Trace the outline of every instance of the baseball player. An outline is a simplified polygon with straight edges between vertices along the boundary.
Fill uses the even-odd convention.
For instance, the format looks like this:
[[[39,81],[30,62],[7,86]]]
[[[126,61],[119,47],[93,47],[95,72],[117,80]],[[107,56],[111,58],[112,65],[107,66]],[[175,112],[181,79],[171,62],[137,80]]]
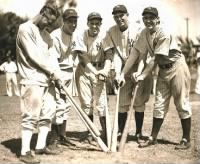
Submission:
[[[62,16],[63,20],[63,26],[55,30],[51,33],[51,35],[54,41],[54,48],[50,51],[53,56],[55,56],[55,60],[58,60],[62,75],[64,83],[64,84],[68,89],[68,90],[70,94],[72,89],[70,86],[72,80],[73,72],[74,58],[73,51],[75,44],[73,40],[73,34],[77,26],[77,21],[78,17],[77,12],[73,9],[68,9],[66,10],[65,10]],[[53,120],[53,122],[51,128],[51,132],[52,134],[50,140],[50,144],[51,146],[55,146],[59,143],[66,145],[69,145],[70,143],[67,139],[65,135],[66,125],[69,112],[71,108],[71,106],[62,90],[59,90],[59,88],[56,88],[57,94],[57,103],[56,114]]]
[[[16,74],[17,70],[17,66],[15,62],[13,61],[12,60],[10,55],[11,51],[9,49],[7,56],[7,61],[3,63],[0,67],[0,71],[2,71],[6,73],[6,91],[8,96],[11,97],[13,95],[12,88],[14,88],[14,92],[16,96],[20,96],[20,94],[18,86]]]
[[[142,57],[144,61],[147,57],[147,53],[151,55],[150,61],[146,65],[143,71],[139,72],[137,77],[135,77],[136,81],[140,80],[144,80],[149,73],[158,65],[159,69],[156,90],[156,95],[154,107],[153,118],[153,125],[150,138],[144,143],[140,143],[139,147],[145,147],[153,145],[157,143],[157,137],[161,126],[168,111],[171,96],[173,96],[175,105],[180,118],[183,132],[183,135],[180,143],[174,149],[188,149],[190,146],[190,144],[191,114],[192,116],[191,108],[189,102],[190,80],[191,80],[190,73],[183,54],[181,52],[177,42],[176,38],[172,35],[166,30],[161,27],[157,8],[152,7],[148,7],[143,10],[142,14],[143,18],[143,22],[146,28],[142,30],[141,34],[135,44],[131,55],[126,64],[122,73],[122,77],[130,68],[130,66],[137,62],[138,57]]]
[[[105,51],[113,54],[113,61],[115,66],[115,70],[116,74],[115,79],[118,83],[120,74],[129,56],[135,42],[140,32],[140,28],[135,24],[131,24],[128,19],[129,14],[126,7],[123,5],[115,5],[112,12],[116,25],[112,26],[108,31],[105,39],[104,50]],[[132,93],[136,83],[131,77],[133,72],[137,71],[139,59],[131,68],[129,72],[125,76],[126,82],[124,86],[120,88],[120,94],[119,107],[118,120],[119,120],[118,124],[119,130],[118,134],[119,138],[123,132],[125,124],[127,117],[127,112],[129,111],[129,107],[131,103]],[[148,76],[142,83],[140,83],[135,102],[134,106],[135,112],[136,133],[135,135],[138,142],[142,139],[144,139],[142,135],[142,129],[144,116],[145,104],[148,100],[150,95],[151,89],[150,87],[152,83],[152,77]]]
[[[200,94],[200,50],[198,50],[197,53],[197,77],[195,87],[195,92],[196,94]]]
[[[58,18],[59,14],[58,9],[56,5],[52,3],[48,3],[43,6],[38,15],[32,19],[20,25],[17,35],[16,42],[17,63],[21,80],[20,79],[21,89],[21,98],[20,102],[21,104],[22,120],[21,124],[22,128],[22,146],[21,151],[20,160],[26,163],[38,163],[41,161],[35,157],[33,153],[30,149],[30,145],[33,133],[36,128],[38,128],[38,136],[35,150],[35,154],[56,154],[60,153],[56,150],[52,150],[46,147],[46,139],[51,125],[51,121],[55,113],[56,104],[55,101],[55,88],[51,81],[60,79],[60,74],[58,69],[56,69],[57,67],[51,64],[49,50],[52,46],[53,41],[52,40],[49,33],[44,29],[50,25]]]
[[[87,24],[89,28],[79,35],[77,39],[75,49],[78,55],[79,59],[79,63],[76,70],[76,78],[77,88],[82,109],[83,109],[92,121],[93,121],[94,102],[96,102],[96,108],[100,117],[100,123],[102,127],[102,138],[106,143],[106,134],[105,103],[105,96],[107,96],[105,93],[104,82],[97,79],[98,71],[104,67],[104,63],[107,59],[105,57],[102,47],[102,41],[105,36],[105,34],[100,31],[100,29],[102,22],[102,18],[100,14],[95,12],[93,12],[88,15],[87,20]],[[92,136],[88,132],[88,139],[89,144],[92,140]]]

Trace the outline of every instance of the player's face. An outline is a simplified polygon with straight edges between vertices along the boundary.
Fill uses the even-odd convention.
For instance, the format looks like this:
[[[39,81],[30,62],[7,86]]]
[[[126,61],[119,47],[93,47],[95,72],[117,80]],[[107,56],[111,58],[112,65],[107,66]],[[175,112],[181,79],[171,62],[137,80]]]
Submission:
[[[156,29],[156,27],[159,21],[159,18],[151,14],[145,14],[143,17],[143,22],[146,27],[147,28],[151,31],[155,31]]]
[[[72,17],[70,18],[69,18],[65,20],[63,20],[64,23],[63,28],[64,32],[68,34],[72,35],[72,34],[75,30],[77,26],[77,17]]]
[[[121,29],[129,27],[128,26],[128,14],[126,13],[116,13],[113,17],[116,23],[119,27]]]
[[[93,19],[88,21],[89,32],[90,36],[94,36],[98,35],[98,34],[100,31],[101,24],[101,20],[97,19]]]
[[[40,22],[41,26],[45,27],[52,24],[52,23],[56,21],[57,17],[55,13],[52,9],[48,8],[46,8],[42,11],[41,16],[42,16]]]

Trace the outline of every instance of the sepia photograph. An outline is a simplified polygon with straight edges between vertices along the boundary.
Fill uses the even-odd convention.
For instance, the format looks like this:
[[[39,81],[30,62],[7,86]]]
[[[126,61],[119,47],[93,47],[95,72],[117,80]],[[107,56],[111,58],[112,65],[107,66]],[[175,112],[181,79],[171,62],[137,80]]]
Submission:
[[[200,163],[200,14],[200,0],[65,0],[0,0],[0,136],[0,164],[38,164],[42,163],[79,164],[194,164]]]

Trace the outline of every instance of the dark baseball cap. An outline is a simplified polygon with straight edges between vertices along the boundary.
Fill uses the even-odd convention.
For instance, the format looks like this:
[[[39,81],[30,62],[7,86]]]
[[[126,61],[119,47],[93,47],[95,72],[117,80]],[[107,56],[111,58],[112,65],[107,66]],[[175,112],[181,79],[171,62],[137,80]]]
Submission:
[[[77,13],[74,9],[70,8],[72,9],[68,9],[64,11],[63,15],[63,19],[68,19],[72,17],[78,18],[78,14]]]
[[[97,19],[102,20],[102,18],[100,14],[96,12],[93,12],[89,14],[87,18],[88,21],[93,19]]]
[[[142,17],[143,16],[146,14],[151,14],[157,17],[158,17],[158,12],[157,8],[153,7],[148,7],[144,9],[142,13]]]
[[[113,15],[117,13],[128,13],[127,8],[123,5],[116,5],[113,9],[112,13]]]

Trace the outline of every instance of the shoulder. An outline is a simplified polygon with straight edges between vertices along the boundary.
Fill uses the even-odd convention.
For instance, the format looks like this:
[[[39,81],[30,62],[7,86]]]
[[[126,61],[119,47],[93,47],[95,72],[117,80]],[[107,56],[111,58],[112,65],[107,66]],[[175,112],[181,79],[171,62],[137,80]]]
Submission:
[[[170,30],[166,28],[160,27],[159,28],[157,32],[157,36],[160,38],[170,38],[171,36]]]
[[[117,25],[115,25],[111,26],[108,30],[108,32],[113,33],[117,31],[119,31],[119,29]]]
[[[28,21],[24,23],[19,26],[18,33],[28,32],[32,31],[34,24],[30,21]]]
[[[50,33],[50,34],[52,37],[56,37],[61,35],[61,28],[59,28],[55,30]]]

